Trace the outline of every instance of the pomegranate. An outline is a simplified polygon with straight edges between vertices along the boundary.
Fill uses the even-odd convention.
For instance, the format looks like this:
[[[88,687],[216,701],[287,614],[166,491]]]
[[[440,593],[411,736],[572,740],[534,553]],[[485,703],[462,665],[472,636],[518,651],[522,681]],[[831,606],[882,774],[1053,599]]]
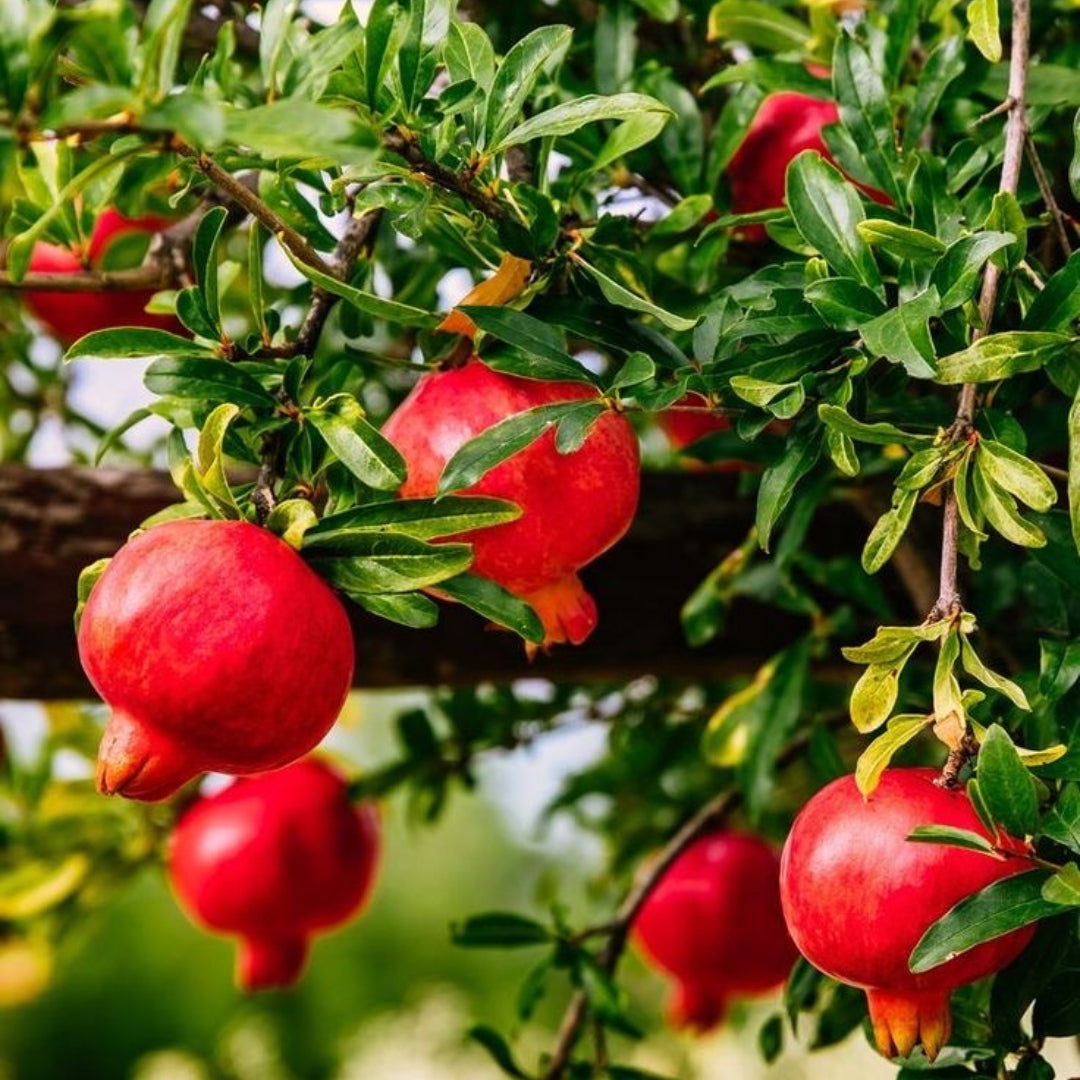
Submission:
[[[556,449],[552,430],[492,469],[466,492],[508,499],[520,507],[523,515],[513,522],[452,537],[473,543],[473,570],[530,603],[543,621],[547,644],[566,641],[578,644],[590,634],[597,622],[596,606],[576,572],[614,544],[628,529],[636,508],[640,481],[638,442],[626,417],[608,410],[595,422],[579,450],[563,456]],[[581,383],[540,381],[496,373],[475,357],[459,368],[425,375],[385,424],[383,431],[407,462],[408,478],[399,493],[406,497],[434,496],[445,464],[462,445],[502,420],[536,406],[596,397],[597,390]]]
[[[782,984],[798,954],[784,925],[779,896],[779,858],[769,846],[754,836],[720,832],[702,837],[689,846],[664,875],[643,906],[634,923],[633,935],[642,952],[654,965],[673,976],[677,983],[668,1014],[674,1024],[706,1031],[721,1021],[730,998],[764,993]]]
[[[785,206],[787,167],[794,157],[806,149],[815,150],[835,165],[821,135],[822,128],[839,120],[839,113],[835,102],[789,91],[770,94],[759,108],[744,139],[727,167],[731,190],[731,210],[739,215]],[[767,239],[764,226],[757,224],[741,227],[741,233],[748,242],[760,243]],[[891,201],[882,192],[859,185],[869,197],[883,205]],[[813,74],[826,74],[817,68]]]
[[[154,288],[101,292],[68,292],[44,290],[28,290],[23,295],[30,310],[62,344],[68,345],[93,331],[120,326],[148,327],[184,333],[182,325],[171,316],[146,313],[145,308],[154,293]],[[97,220],[85,252],[42,242],[35,245],[29,265],[30,271],[65,274],[100,268],[109,248],[115,240],[132,233],[153,234],[168,226],[169,222],[158,217],[128,218],[113,209],[107,209]]]
[[[238,780],[217,794],[199,799],[183,813],[171,837],[168,856],[169,877],[181,905],[195,921],[213,930],[240,936],[236,981],[246,991],[285,986],[298,980],[314,933],[343,923],[357,912],[369,895],[379,855],[379,820],[371,805],[353,806],[342,776],[326,764],[311,757],[276,771]]]
[[[952,989],[995,973],[1012,961],[1031,939],[1032,926],[984,943],[922,974],[909,972],[909,956],[924,932],[958,902],[999,879],[1030,869],[1022,842],[1006,838],[1007,850],[1020,857],[996,858],[959,848],[906,841],[908,834],[919,825],[946,825],[989,836],[963,791],[937,787],[935,770],[925,768],[887,769],[870,798],[864,800],[850,775],[834,781],[812,798],[797,817],[784,849],[781,870],[781,897],[787,925],[802,954],[825,974],[865,990],[877,1047],[884,1056],[909,1055],[920,1041],[931,1061],[948,1040],[951,1028],[949,997]]]
[[[351,684],[354,654],[350,623],[336,595],[284,541],[256,525],[235,521],[184,520],[162,524],[134,537],[113,558],[87,600],[78,633],[79,654],[87,677],[113,710],[99,750],[98,785],[101,792],[148,800],[162,799],[200,772],[250,773],[283,766],[310,750],[333,725]]]

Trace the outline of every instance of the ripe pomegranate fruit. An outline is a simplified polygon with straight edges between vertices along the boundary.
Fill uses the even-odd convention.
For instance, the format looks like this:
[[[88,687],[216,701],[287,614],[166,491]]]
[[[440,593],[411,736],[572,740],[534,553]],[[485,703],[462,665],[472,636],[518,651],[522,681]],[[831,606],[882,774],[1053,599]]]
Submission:
[[[171,316],[146,313],[145,308],[154,293],[154,288],[101,292],[73,292],[30,290],[23,293],[27,305],[34,314],[62,344],[68,345],[93,331],[120,326],[146,327],[185,333],[181,324]],[[169,226],[170,222],[158,217],[127,218],[110,207],[98,218],[85,250],[73,250],[42,242],[34,246],[29,265],[30,271],[63,274],[75,273],[88,269],[99,269],[110,247],[116,240],[133,233],[154,234]]]
[[[203,770],[241,774],[281,767],[310,750],[333,725],[351,684],[354,652],[350,623],[338,598],[290,546],[271,533],[247,522],[187,520],[164,523],[134,537],[118,552],[90,593],[78,632],[79,653],[86,676],[113,710],[99,750],[98,787],[104,793],[148,800],[162,799]]]
[[[742,214],[778,208],[786,204],[786,171],[791,160],[804,150],[815,150],[835,165],[821,135],[822,128],[839,120],[839,113],[835,102],[793,92],[786,91],[770,94],[761,104],[744,139],[726,169],[731,187],[731,208],[733,213]],[[767,239],[764,226],[756,224],[741,227],[742,237],[749,242],[760,243]],[[870,198],[882,204],[889,204],[890,200],[881,191],[858,185]],[[814,68],[813,73],[819,75],[828,73]]]
[[[594,423],[580,449],[564,456],[555,449],[555,431],[550,431],[494,468],[466,492],[508,499],[520,506],[523,515],[513,522],[452,537],[473,543],[473,570],[530,603],[542,618],[547,644],[566,641],[578,644],[590,634],[597,622],[596,606],[576,572],[614,544],[627,530],[636,509],[640,478],[638,441],[626,417],[608,410]],[[399,493],[406,497],[434,496],[445,464],[462,445],[502,420],[536,406],[596,397],[596,389],[579,383],[539,381],[496,373],[475,357],[459,368],[425,375],[384,425],[383,433],[399,449],[408,466],[408,478]]]
[[[803,956],[827,975],[865,990],[877,1047],[884,1056],[908,1055],[920,1041],[931,1061],[947,1041],[951,1030],[949,999],[952,989],[995,973],[1012,961],[1031,939],[1032,926],[984,943],[922,974],[909,972],[908,957],[925,931],[959,901],[1000,879],[1031,868],[1025,858],[996,858],[958,848],[906,841],[907,834],[920,825],[947,825],[989,836],[963,791],[937,787],[935,770],[925,768],[887,769],[871,796],[864,800],[851,776],[839,778],[814,796],[797,816],[782,855],[781,898],[788,927]],[[1021,857],[1027,848],[1009,837],[1006,849]]]
[[[668,1008],[672,1023],[705,1031],[722,1021],[730,998],[764,993],[782,984],[798,954],[784,925],[779,896],[779,857],[762,839],[749,835],[720,832],[702,837],[688,847],[664,875],[643,906],[633,925],[633,938],[650,962],[676,979],[676,988]]]
[[[372,805],[352,805],[343,777],[325,763],[311,757],[276,771],[238,780],[217,794],[199,799],[183,813],[171,837],[168,856],[169,877],[181,905],[194,921],[210,929],[240,936],[237,970],[237,983],[247,991],[291,985],[300,975],[313,933],[340,925],[356,913],[369,895],[379,855],[379,820]]]

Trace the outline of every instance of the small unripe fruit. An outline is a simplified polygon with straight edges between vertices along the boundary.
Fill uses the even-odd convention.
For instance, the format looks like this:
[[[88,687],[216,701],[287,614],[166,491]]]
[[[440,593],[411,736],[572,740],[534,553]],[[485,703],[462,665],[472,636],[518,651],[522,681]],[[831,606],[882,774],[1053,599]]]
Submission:
[[[28,290],[22,293],[27,306],[56,339],[66,346],[93,331],[123,326],[152,328],[185,333],[181,324],[173,316],[148,313],[145,308],[154,294],[154,289],[68,292],[47,290]],[[84,254],[41,241],[34,246],[29,265],[29,271],[59,274],[79,273],[86,269],[99,269],[111,244],[128,233],[154,234],[166,228],[171,223],[159,217],[127,218],[114,209],[106,209],[97,220]]]
[[[338,597],[289,545],[265,529],[240,521],[187,520],[164,523],[134,537],[115,555],[89,596],[78,631],[79,654],[86,675],[113,711],[99,750],[98,786],[101,792],[148,800],[162,799],[202,771],[246,774],[283,766],[312,749],[336,720],[351,684],[354,650],[350,624]]]
[[[673,1024],[707,1030],[723,1020],[729,1000],[769,992],[784,981],[797,955],[784,923],[779,900],[779,857],[767,844],[754,836],[731,833],[717,833],[700,838],[688,847],[672,865],[649,896],[633,924],[633,937],[651,963],[672,976],[677,984],[668,1011]]]
[[[338,926],[357,913],[369,895],[378,860],[380,831],[377,813],[371,805],[352,805],[345,782],[334,769],[316,759],[306,759],[277,771],[241,779],[217,794],[199,799],[184,812],[171,837],[168,859],[169,878],[181,905],[194,921],[212,930],[240,937],[236,981],[248,991],[290,985],[300,977],[313,933]]]
[[[851,775],[829,784],[804,806],[790,832],[782,857],[781,894],[785,918],[799,951],[819,970],[840,981],[865,989],[877,1047],[884,1056],[909,1055],[919,1042],[932,1060],[947,1041],[951,1030],[949,999],[952,989],[995,973],[1015,959],[1034,933],[1031,926],[988,941],[920,975],[908,969],[910,953],[928,928],[962,900],[998,880],[1032,868],[1023,857],[998,858],[954,847],[907,841],[907,836],[918,826],[945,825],[989,836],[964,792],[937,787],[934,769],[888,769],[869,798],[861,796]],[[1004,837],[1006,850],[1022,856],[1023,843]]]
[[[523,516],[510,523],[472,531],[452,538],[474,544],[473,572],[494,581],[534,606],[544,625],[547,643],[584,641],[597,623],[597,609],[576,572],[611,546],[626,532],[636,509],[640,480],[638,441],[626,417],[609,410],[596,419],[580,449],[565,455],[556,451],[554,431],[549,431],[489,471],[465,493],[498,497],[518,504]],[[596,398],[597,390],[581,383],[539,381],[497,373],[475,358],[459,368],[425,375],[385,424],[383,431],[407,462],[408,478],[399,493],[406,497],[433,497],[446,463],[461,446],[500,421],[540,405]]]

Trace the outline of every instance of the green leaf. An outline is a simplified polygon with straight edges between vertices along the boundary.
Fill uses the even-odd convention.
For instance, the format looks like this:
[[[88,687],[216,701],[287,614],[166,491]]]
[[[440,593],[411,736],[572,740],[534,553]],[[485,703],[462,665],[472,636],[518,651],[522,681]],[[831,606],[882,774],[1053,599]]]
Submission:
[[[437,48],[446,38],[451,17],[449,0],[410,0],[408,21],[404,39],[397,57],[403,106],[408,114],[412,115],[431,87],[436,72]]]
[[[1047,279],[1044,287],[1036,296],[1029,307],[1021,325],[1024,330],[1067,331],[1075,320],[1080,317],[1080,251],[1076,251],[1063,266]]]
[[[541,645],[545,636],[543,625],[531,606],[492,581],[473,574],[463,574],[440,584],[440,591],[489,619],[512,630],[529,642]]]
[[[513,128],[544,69],[557,66],[565,55],[571,43],[572,31],[568,26],[554,25],[540,27],[532,31],[513,45],[498,68],[489,94],[486,127],[486,146],[498,146]]]
[[[677,331],[692,330],[697,323],[697,319],[688,319],[665,310],[646,298],[638,295],[602,272],[575,252],[571,257],[574,264],[590,275],[596,282],[605,298],[611,303],[621,307],[651,315],[668,328]]]
[[[552,138],[573,133],[587,124],[605,120],[624,120],[634,116],[650,113],[659,113],[666,119],[674,114],[670,108],[651,96],[637,93],[621,93],[610,95],[587,95],[562,103],[531,117],[515,127],[495,145],[490,148],[490,153],[500,153],[515,145],[520,145],[538,138]]]
[[[1073,121],[1074,151],[1073,156],[1068,168],[1068,176],[1071,190],[1076,198],[1080,198],[1080,110]]]
[[[897,176],[901,170],[888,94],[882,76],[866,51],[850,34],[839,34],[834,51],[832,78],[841,119],[858,148],[861,159],[878,187],[890,196],[894,204],[901,201]]]
[[[918,826],[905,838],[909,841],[943,845],[973,851],[992,856],[996,854],[996,850],[992,842],[980,834],[965,829],[943,825]]]
[[[918,491],[895,491],[894,496],[894,505],[879,518],[868,536],[861,555],[861,564],[866,573],[873,574],[880,570],[891,557],[908,527],[918,499]]]
[[[840,407],[829,404],[820,404],[817,409],[819,418],[831,429],[848,436],[857,441],[880,445],[891,445],[900,444],[911,448],[917,446],[931,446],[934,440],[932,436],[919,435],[905,432],[891,424],[881,422],[867,423],[857,420]]]
[[[592,377],[582,364],[569,355],[563,335],[553,326],[528,314],[506,307],[467,305],[458,309],[468,316],[478,328],[521,350],[525,353],[545,360],[549,366],[545,373],[548,377],[593,385]]]
[[[395,30],[404,24],[398,22],[399,6],[396,0],[376,0],[368,15],[365,31],[365,86],[368,103],[372,109],[376,108],[379,90],[385,82],[386,75],[396,57],[401,37]]]
[[[456,543],[431,544],[402,534],[386,533],[354,533],[349,539],[347,556],[320,556],[311,558],[312,566],[335,587],[349,594],[410,592],[432,586],[462,573],[472,563],[471,545]]]
[[[504,1037],[492,1027],[485,1025],[475,1025],[468,1031],[468,1037],[481,1045],[490,1055],[496,1064],[504,1073],[519,1080],[529,1080],[528,1074],[522,1071],[515,1061],[508,1044]]]
[[[860,332],[867,350],[874,356],[882,356],[891,362],[902,365],[911,377],[922,379],[934,378],[936,367],[934,345],[927,322],[941,314],[940,298],[935,287],[931,286],[909,300],[903,301],[883,315],[861,326]]]
[[[1038,831],[1038,798],[1034,780],[1021,760],[1016,748],[1004,728],[997,724],[991,724],[983,738],[977,761],[977,772],[984,801],[994,821],[1011,834],[1018,837],[1032,835]]]
[[[242,516],[225,471],[225,458],[223,446],[228,427],[240,413],[240,407],[232,403],[223,403],[215,408],[207,418],[199,433],[196,456],[198,478],[204,491],[213,498],[223,512],[232,517],[238,518]]]
[[[972,472],[972,486],[978,507],[995,530],[1012,543],[1023,547],[1036,548],[1045,547],[1047,540],[1042,530],[1021,516],[1011,495],[995,485],[991,476],[984,466],[984,458],[977,454]]]
[[[263,9],[259,27],[259,50],[260,68],[264,86],[273,94],[279,89],[278,72],[282,57],[287,47],[289,31],[298,6],[298,0],[268,0]]]
[[[805,23],[773,5],[762,0],[721,0],[710,9],[708,20],[708,36],[710,40],[735,41],[774,52],[793,51],[802,52],[810,36],[810,29]]]
[[[616,161],[654,140],[665,127],[669,119],[669,114],[654,111],[635,115],[629,118],[612,130],[605,141],[593,163],[593,169],[598,172],[608,167]]]
[[[1080,868],[1073,861],[1062,866],[1051,878],[1044,883],[1042,890],[1042,897],[1052,903],[1070,907],[1080,907]]]
[[[858,475],[860,470],[860,463],[854,443],[850,436],[831,428],[827,428],[825,441],[827,451],[835,466],[842,475],[849,477],[854,477]]]
[[[759,544],[763,551],[768,551],[773,528],[791,500],[798,483],[813,469],[821,455],[823,440],[820,430],[809,431],[804,430],[793,433],[787,440],[783,457],[763,473],[758,493],[755,518]]]
[[[1012,233],[984,231],[961,238],[950,245],[934,267],[930,281],[939,291],[942,311],[954,309],[968,302],[973,296],[986,263],[993,254],[1016,242],[1016,238]]]
[[[206,309],[216,330],[220,333],[220,307],[218,291],[218,273],[216,250],[228,214],[224,207],[212,207],[202,218],[196,231],[192,247],[192,258],[198,284],[205,302]]]
[[[468,917],[464,922],[451,926],[451,937],[454,944],[462,947],[481,948],[509,948],[551,943],[554,939],[550,930],[537,921],[514,913],[504,912],[491,912]]]
[[[913,627],[887,626],[879,627],[873,639],[861,646],[843,647],[841,651],[844,657],[854,663],[865,664],[890,662],[899,659],[907,650],[910,643],[940,641],[949,633],[951,626],[950,620],[942,619],[937,621]]]
[[[366,420],[363,408],[350,394],[338,394],[323,403],[304,410],[304,415],[345,467],[365,484],[378,490],[396,490],[406,480],[406,464],[397,449],[373,426]]]
[[[657,370],[655,362],[648,354],[640,351],[635,351],[628,354],[622,365],[615,374],[608,386],[608,391],[613,392],[639,386],[655,377]]]
[[[584,409],[592,412],[594,403],[587,401],[574,401],[543,405],[515,414],[492,426],[459,448],[448,461],[440,478],[438,492],[442,494],[469,488],[476,483],[490,470],[530,444],[567,417]]]
[[[896,753],[930,724],[930,717],[904,714],[896,717],[889,721],[886,731],[873,740],[860,756],[857,763],[855,773],[856,784],[863,797],[869,797],[877,786],[883,773]]]
[[[949,385],[971,382],[984,382],[1001,380],[1021,373],[1039,370],[1049,361],[1070,351],[1075,347],[1073,338],[1062,334],[1042,332],[1012,331],[985,336],[974,342],[965,350],[942,358],[938,365],[937,382]]]
[[[515,520],[521,516],[521,510],[513,503],[499,499],[471,496],[446,496],[439,499],[397,499],[385,502],[370,503],[323,518],[305,537],[305,548],[327,551],[354,532],[397,532],[419,539],[430,539],[458,534]]]
[[[931,265],[939,259],[946,249],[945,244],[933,235],[911,227],[898,224],[885,219],[875,218],[862,221],[857,225],[857,232],[866,243],[885,252],[897,260],[908,260],[921,265]]]
[[[84,336],[68,349],[64,357],[65,363],[78,359],[95,360],[123,359],[136,357],[146,359],[175,357],[212,359],[215,355],[211,350],[188,339],[165,331],[146,328],[121,328],[96,331]]]
[[[344,300],[366,314],[383,319],[394,324],[430,330],[437,326],[439,317],[416,307],[396,301],[388,300],[349,285],[298,260],[289,250],[285,248],[285,253],[298,271],[315,284]]]
[[[839,172],[815,151],[808,150],[797,155],[788,166],[786,200],[798,231],[805,241],[819,252],[840,276],[853,278],[883,298],[881,277],[871,251],[858,232],[858,224],[865,219],[862,205],[853,187],[847,183]]]
[[[982,684],[1004,695],[1020,709],[1029,710],[1030,706],[1023,690],[1014,682],[988,669],[977,655],[970,643],[966,635],[961,635],[961,655],[963,668]]]
[[[1072,534],[1076,548],[1080,552],[1080,388],[1071,405],[1068,416],[1068,472],[1067,491]]]
[[[164,355],[152,362],[144,374],[144,384],[154,393],[183,399],[233,403],[237,405],[275,409],[277,404],[272,394],[248,373],[224,360],[178,355]],[[158,333],[152,330],[143,333]]]
[[[1042,470],[1034,462],[1002,443],[984,438],[978,443],[978,452],[981,466],[985,468],[989,477],[994,483],[1037,512],[1046,512],[1057,502],[1057,493],[1053,484]]]
[[[964,72],[965,66],[962,39],[956,35],[946,38],[933,48],[924,64],[917,83],[914,102],[905,117],[903,141],[904,152],[913,151],[918,145],[920,138],[930,125],[942,98],[951,83]]]
[[[190,286],[179,291],[176,295],[175,308],[177,317],[195,335],[216,341],[220,336],[219,328],[208,310],[204,296],[198,286]]]
[[[998,880],[974,895],[963,899],[925,932],[911,954],[908,967],[913,973],[921,974],[986,941],[995,939],[1047,916],[1061,912],[1062,908],[1045,900],[1041,895],[1042,887],[1049,876],[1046,870],[1034,870]]]
[[[101,558],[85,567],[80,571],[77,583],[77,603],[74,615],[74,630],[77,635],[83,612],[92,590],[106,569],[111,559],[107,558]]]
[[[907,660],[917,647],[911,644],[906,653],[894,662],[869,665],[860,677],[853,690],[850,702],[850,713],[853,724],[861,734],[867,734],[877,729],[889,719],[898,696],[899,676]]]
[[[1080,788],[1074,782],[1063,786],[1060,796],[1050,812],[1042,818],[1041,827],[1042,834],[1080,854]]]
[[[1002,47],[999,21],[998,0],[971,0],[967,8],[967,17],[969,25],[968,37],[976,46],[986,59],[993,63],[998,63],[1002,58]]]
[[[828,277],[813,282],[805,289],[805,296],[826,322],[837,330],[855,331],[860,325],[885,313],[885,304],[872,290],[852,278],[840,277]]]
[[[293,99],[284,99],[269,104],[229,110],[226,116],[226,134],[228,143],[248,149],[272,161],[309,159],[317,161],[329,160],[337,164],[365,165],[373,160],[375,153],[374,134],[352,110]]]
[[[378,617],[415,629],[427,629],[437,625],[439,613],[438,605],[428,597],[418,593],[406,592],[390,594],[360,593],[349,593],[351,600]]]
[[[474,23],[452,19],[448,35],[443,46],[443,58],[451,79],[455,84],[470,81],[482,92],[475,103],[464,109],[463,117],[470,144],[478,144],[482,141],[484,120],[489,92],[494,78],[496,67],[494,47],[491,40],[481,26]]]

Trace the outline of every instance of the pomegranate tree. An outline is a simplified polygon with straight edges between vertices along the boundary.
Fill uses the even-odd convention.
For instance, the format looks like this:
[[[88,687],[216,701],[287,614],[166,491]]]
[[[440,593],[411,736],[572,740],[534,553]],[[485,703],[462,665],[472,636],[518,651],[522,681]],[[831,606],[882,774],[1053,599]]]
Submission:
[[[779,898],[779,857],[767,844],[755,836],[721,832],[700,838],[683,852],[648,897],[634,923],[634,938],[644,954],[654,965],[672,976],[677,984],[668,1011],[674,1024],[705,1030],[722,1021],[730,998],[765,993],[783,983],[797,954],[784,923]]]
[[[557,452],[554,431],[549,431],[489,471],[466,492],[502,498],[518,504],[523,515],[513,522],[451,537],[473,543],[474,572],[495,582],[532,605],[545,625],[545,644],[568,641],[578,645],[597,625],[596,605],[576,573],[624,535],[635,513],[639,488],[639,453],[636,435],[625,417],[608,410],[594,422],[581,448],[567,455]],[[408,467],[408,479],[399,492],[406,497],[434,496],[445,465],[460,447],[497,423],[536,406],[594,398],[598,391],[582,383],[538,381],[495,372],[475,357],[461,367],[425,375],[384,425],[383,434],[399,449]]]
[[[920,1043],[931,1060],[948,1040],[951,1029],[949,997],[953,989],[999,971],[1019,955],[1034,931],[1030,926],[984,943],[924,973],[910,973],[909,955],[926,930],[960,901],[999,879],[1030,869],[1020,841],[1004,839],[1014,857],[993,857],[964,849],[907,841],[908,834],[919,826],[944,825],[989,836],[964,792],[938,786],[932,768],[888,769],[869,799],[860,794],[852,776],[841,777],[820,791],[800,812],[785,844],[781,869],[781,895],[786,922],[801,953],[822,972],[843,982],[865,989],[877,1047],[884,1056],[907,1055]]]
[[[112,711],[98,754],[98,785],[101,792],[148,800],[162,799],[203,770],[241,774],[281,767],[310,750],[334,723],[351,684],[354,650],[349,620],[335,594],[286,543],[265,529],[240,521],[185,520],[162,524],[134,537],[114,556],[90,594],[78,631],[79,653],[85,672]]]
[[[62,344],[67,345],[93,331],[121,326],[146,327],[184,333],[179,322],[173,316],[148,313],[145,309],[156,290],[150,288],[118,291],[70,291],[31,290],[24,293],[25,301],[32,312]],[[168,220],[152,216],[129,219],[110,207],[97,220],[85,250],[70,249],[42,242],[35,245],[29,265],[30,271],[63,274],[100,269],[113,243],[132,234],[152,235],[169,226]]]
[[[360,909],[370,892],[379,856],[380,834],[378,815],[372,805],[352,805],[343,777],[325,763],[311,757],[276,771],[238,780],[217,794],[199,799],[184,812],[171,837],[168,855],[169,878],[180,903],[197,924],[240,937],[236,980],[245,991],[286,986],[298,980],[313,933],[343,924]]]

